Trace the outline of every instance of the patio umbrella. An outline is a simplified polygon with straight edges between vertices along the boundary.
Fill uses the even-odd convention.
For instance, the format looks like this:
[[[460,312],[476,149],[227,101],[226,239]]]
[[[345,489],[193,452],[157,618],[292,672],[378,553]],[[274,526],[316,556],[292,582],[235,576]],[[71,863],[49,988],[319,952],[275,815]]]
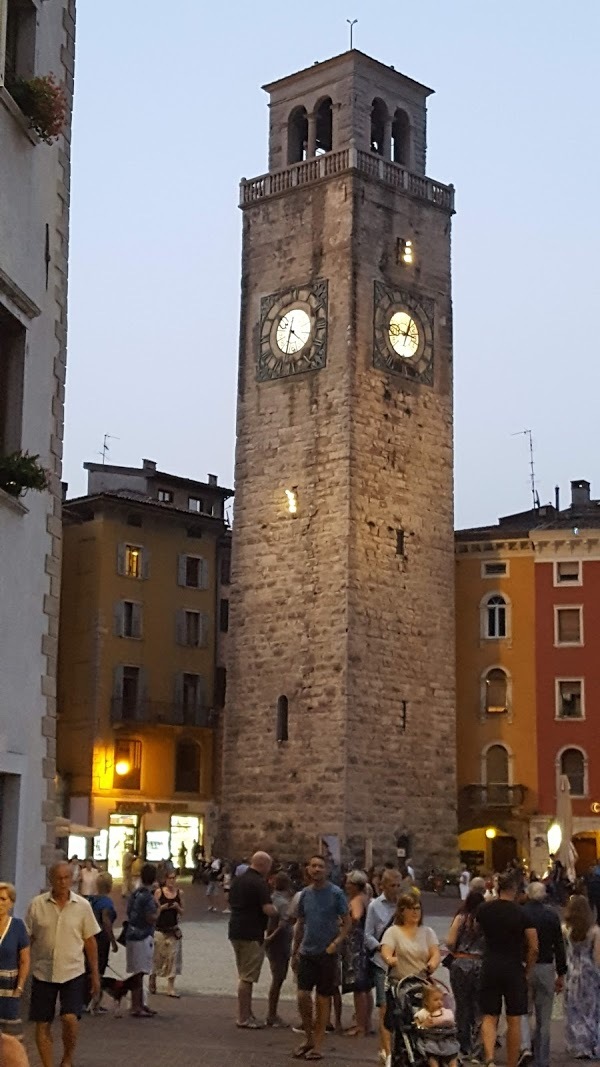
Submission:
[[[567,775],[560,775],[558,786],[556,821],[560,826],[562,835],[561,844],[558,851],[557,857],[563,865],[570,880],[574,880],[575,876],[574,864],[576,857],[574,848],[572,844],[572,812],[570,783]]]

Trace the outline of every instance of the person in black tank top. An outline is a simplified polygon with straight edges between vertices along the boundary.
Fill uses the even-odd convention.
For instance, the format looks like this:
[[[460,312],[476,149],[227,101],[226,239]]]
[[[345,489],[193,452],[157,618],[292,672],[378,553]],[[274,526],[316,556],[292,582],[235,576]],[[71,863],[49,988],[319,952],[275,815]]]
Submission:
[[[175,980],[177,975],[181,974],[182,960],[182,932],[179,924],[183,911],[183,892],[177,888],[175,873],[167,875],[164,886],[156,890],[154,896],[159,909],[155,932],[153,971],[150,977],[149,988],[151,993],[156,993],[156,977],[163,977],[167,979],[167,995],[174,997],[180,996],[175,990]]]

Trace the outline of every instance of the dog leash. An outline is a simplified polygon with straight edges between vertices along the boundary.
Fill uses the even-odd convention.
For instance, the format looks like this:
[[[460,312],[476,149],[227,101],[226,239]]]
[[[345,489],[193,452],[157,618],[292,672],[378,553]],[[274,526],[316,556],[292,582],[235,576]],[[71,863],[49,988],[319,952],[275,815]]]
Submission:
[[[108,962],[107,967],[120,981],[126,981],[126,978],[117,973],[114,968]]]

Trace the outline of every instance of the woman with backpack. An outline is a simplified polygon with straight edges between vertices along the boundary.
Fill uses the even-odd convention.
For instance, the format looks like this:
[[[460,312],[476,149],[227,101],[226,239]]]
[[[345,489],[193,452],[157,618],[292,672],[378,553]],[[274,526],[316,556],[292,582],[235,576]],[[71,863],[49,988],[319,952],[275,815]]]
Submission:
[[[153,890],[156,879],[156,867],[147,863],[142,866],[140,874],[140,885],[130,896],[127,907],[127,927],[125,932],[126,964],[128,973],[133,975],[135,982],[131,987],[132,1018],[152,1017],[158,1013],[144,1004],[143,977],[152,973],[154,948],[154,934],[158,913],[158,905],[153,895]]]

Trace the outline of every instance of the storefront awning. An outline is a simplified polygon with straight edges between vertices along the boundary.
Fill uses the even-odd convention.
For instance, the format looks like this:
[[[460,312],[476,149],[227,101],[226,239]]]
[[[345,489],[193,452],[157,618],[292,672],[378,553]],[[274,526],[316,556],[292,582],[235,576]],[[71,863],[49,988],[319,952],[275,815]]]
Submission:
[[[55,834],[56,838],[61,838],[71,836],[87,837],[92,838],[98,835],[101,831],[97,828],[91,827],[72,822],[64,817],[57,817],[55,820]]]

